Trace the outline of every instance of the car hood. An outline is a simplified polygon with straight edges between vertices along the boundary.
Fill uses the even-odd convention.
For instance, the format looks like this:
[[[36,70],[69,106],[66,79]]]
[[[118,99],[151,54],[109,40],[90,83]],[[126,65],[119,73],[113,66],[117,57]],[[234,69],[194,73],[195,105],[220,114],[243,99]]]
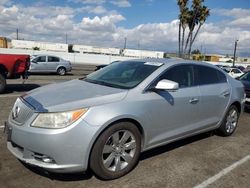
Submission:
[[[31,91],[23,96],[22,97],[28,104],[35,108],[36,111],[43,112],[57,112],[73,110],[83,108],[88,108],[88,107],[100,105],[108,103],[116,102],[121,100],[127,95],[127,90],[114,88],[96,84],[90,83],[83,80],[74,80],[66,82],[44,86]]]

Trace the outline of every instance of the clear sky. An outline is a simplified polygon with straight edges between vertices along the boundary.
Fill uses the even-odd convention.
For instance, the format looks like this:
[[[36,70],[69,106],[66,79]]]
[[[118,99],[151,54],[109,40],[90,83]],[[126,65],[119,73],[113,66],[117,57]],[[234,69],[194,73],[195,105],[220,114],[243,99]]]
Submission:
[[[16,35],[16,28],[19,28],[19,37],[28,40],[32,40],[56,42],[65,42],[65,35],[67,34],[69,43],[77,44],[123,48],[124,38],[127,37],[127,47],[131,48],[140,49],[160,50],[170,52],[176,52],[178,41],[178,16],[179,12],[176,0],[38,0],[34,1],[28,0],[0,0],[0,35],[15,39]],[[238,53],[243,56],[250,56],[250,0],[205,0],[204,5],[208,6],[211,15],[203,26],[195,43],[193,49],[198,48],[204,52],[210,53],[233,54],[234,40],[239,40],[238,46]]]

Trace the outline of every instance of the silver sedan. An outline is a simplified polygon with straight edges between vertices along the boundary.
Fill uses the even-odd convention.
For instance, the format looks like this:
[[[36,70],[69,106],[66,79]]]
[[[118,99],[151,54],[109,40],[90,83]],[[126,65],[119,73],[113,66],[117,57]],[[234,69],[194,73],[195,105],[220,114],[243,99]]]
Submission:
[[[72,70],[72,67],[70,62],[63,59],[59,57],[48,55],[36,55],[31,58],[31,63],[30,67],[29,72],[34,73],[57,73],[60,75],[64,75]]]
[[[244,105],[244,89],[242,84],[214,66],[208,64],[189,61],[170,59],[140,59],[113,63],[91,74],[84,79],[73,80],[68,82],[45,86],[34,90],[17,99],[6,124],[6,128],[8,135],[7,145],[12,154],[25,163],[41,167],[49,171],[58,172],[74,172],[85,171],[89,166],[98,177],[104,179],[113,179],[123,176],[133,169],[137,163],[141,152],[190,136],[213,130],[224,136],[230,136],[236,129],[239,117]]]

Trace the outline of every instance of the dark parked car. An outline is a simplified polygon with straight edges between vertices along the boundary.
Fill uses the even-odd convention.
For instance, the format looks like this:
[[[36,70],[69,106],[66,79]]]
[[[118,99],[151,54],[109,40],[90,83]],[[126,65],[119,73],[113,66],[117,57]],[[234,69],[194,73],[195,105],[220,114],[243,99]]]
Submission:
[[[245,107],[249,109],[250,109],[250,72],[248,72],[246,73],[240,77],[239,78],[239,79],[243,84],[245,88],[246,98],[245,103]]]
[[[109,65],[107,64],[100,64],[102,65],[97,65],[95,71],[96,71],[105,67]],[[111,64],[116,62],[120,62],[118,61],[114,61],[109,64]]]
[[[103,68],[107,66],[106,64],[101,64],[103,65],[97,65],[95,71],[96,71]]]

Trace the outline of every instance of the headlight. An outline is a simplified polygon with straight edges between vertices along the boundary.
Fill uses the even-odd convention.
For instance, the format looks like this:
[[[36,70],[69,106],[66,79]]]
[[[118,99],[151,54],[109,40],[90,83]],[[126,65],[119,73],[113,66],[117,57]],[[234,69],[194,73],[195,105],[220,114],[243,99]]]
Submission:
[[[87,109],[81,109],[79,110],[66,112],[54,113],[40,113],[32,123],[31,126],[35,127],[46,128],[57,129],[66,127],[70,125],[77,120],[83,115],[87,112]]]

